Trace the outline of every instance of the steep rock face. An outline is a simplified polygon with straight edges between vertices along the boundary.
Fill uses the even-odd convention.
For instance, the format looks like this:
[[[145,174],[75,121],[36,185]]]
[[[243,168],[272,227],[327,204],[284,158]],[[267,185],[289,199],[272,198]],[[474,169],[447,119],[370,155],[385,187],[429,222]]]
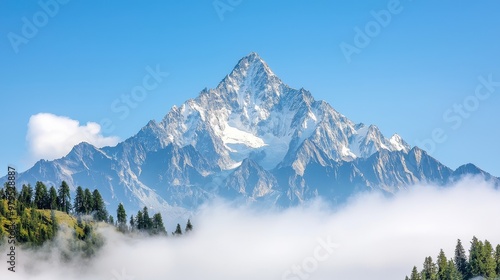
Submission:
[[[394,152],[382,151],[377,153],[366,159],[360,159],[356,160],[356,164],[361,171],[372,186],[376,186],[389,192],[393,192],[400,188],[420,182],[433,182],[439,184],[443,184],[447,182],[452,172],[452,170],[442,164],[417,147],[415,147],[407,153],[402,151]]]
[[[484,177],[498,184],[499,179],[470,164],[453,171],[417,147],[411,148],[397,133],[387,139],[375,125],[356,124],[338,112],[324,101],[316,101],[308,90],[291,88],[280,80],[257,54],[251,53],[239,61],[233,71],[223,79],[215,89],[204,89],[196,98],[188,100],[179,107],[174,106],[160,122],[151,121],[135,135],[114,147],[97,148],[85,143],[79,144],[65,157],[52,161],[40,161],[19,176],[20,183],[34,183],[39,180],[51,185],[59,185],[63,179],[74,189],[79,185],[90,188],[99,188],[111,210],[120,202],[133,211],[146,205],[154,210],[165,212],[169,215],[183,215],[216,196],[221,196],[230,200],[286,207],[320,197],[333,202],[341,202],[354,193],[375,190],[392,193],[409,185],[421,182],[443,184],[470,174]]]
[[[235,169],[226,179],[220,189],[220,194],[224,197],[228,198],[242,196],[251,201],[256,201],[262,198],[279,194],[279,186],[277,181],[273,174],[265,170],[251,159],[245,159],[240,166]]]

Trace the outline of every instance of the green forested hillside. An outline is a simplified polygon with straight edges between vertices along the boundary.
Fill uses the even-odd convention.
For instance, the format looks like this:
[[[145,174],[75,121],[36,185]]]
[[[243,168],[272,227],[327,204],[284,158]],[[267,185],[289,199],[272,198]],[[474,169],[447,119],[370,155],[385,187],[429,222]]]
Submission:
[[[83,241],[95,238],[94,229],[99,218],[91,221],[83,221],[73,215],[68,186],[64,181],[57,191],[53,186],[48,190],[43,183],[37,181],[35,190],[29,185],[23,185],[21,191],[6,185],[0,189],[0,244],[7,242],[10,235],[17,245],[21,245],[27,247],[35,247],[40,246],[49,240],[53,240],[58,232],[62,228],[71,232],[69,238]],[[96,197],[96,200],[92,200],[92,205],[85,209],[88,213],[92,212],[106,216],[107,221],[107,213],[104,208],[104,204],[97,190],[92,198]],[[14,231],[12,225],[16,225]]]
[[[48,188],[41,182],[36,182],[34,189],[30,184],[24,185],[19,190],[6,184],[0,190],[0,245],[8,241],[8,237],[11,233],[17,245],[32,247],[41,246],[46,242],[54,239],[61,229],[72,234],[65,234],[73,249],[79,249],[89,253],[102,244],[102,240],[95,232],[95,228],[100,224],[109,224],[116,227],[118,231],[127,234],[168,235],[163,223],[163,219],[160,213],[149,214],[147,206],[137,212],[136,216],[131,215],[128,220],[125,208],[120,203],[116,213],[116,222],[106,209],[104,201],[98,190],[91,191],[78,186],[75,193],[75,199],[71,202],[70,188],[64,180],[57,189],[53,186]],[[181,227],[179,223],[172,234],[179,236],[183,234]],[[194,228],[189,220],[184,231],[188,232]],[[15,231],[10,230],[13,223],[16,227]]]
[[[460,239],[457,242],[453,258],[448,259],[442,249],[437,256],[435,263],[431,256],[426,257],[424,261],[422,270],[418,270],[417,266],[414,266],[411,272],[410,277],[406,276],[405,280],[457,280],[480,279],[486,279],[491,280],[496,279],[500,279],[500,244],[495,247],[487,240],[482,241],[473,236],[468,256],[466,253]]]

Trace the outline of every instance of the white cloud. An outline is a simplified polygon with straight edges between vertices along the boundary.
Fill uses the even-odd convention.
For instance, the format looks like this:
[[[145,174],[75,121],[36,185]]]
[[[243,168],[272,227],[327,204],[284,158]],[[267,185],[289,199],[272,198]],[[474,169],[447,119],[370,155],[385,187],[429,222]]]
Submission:
[[[254,280],[307,279],[296,274],[284,274],[294,266],[300,266],[301,271],[312,280],[341,279],[355,280],[366,279],[400,280],[410,273],[413,265],[421,266],[425,257],[430,255],[435,259],[442,247],[448,257],[452,257],[457,237],[461,239],[467,250],[473,234],[482,240],[487,239],[494,244],[500,243],[500,225],[497,221],[496,213],[500,213],[500,192],[485,182],[474,179],[467,179],[444,189],[431,186],[420,186],[388,198],[373,193],[360,196],[341,209],[333,210],[319,202],[307,207],[298,207],[282,211],[254,210],[242,207],[234,208],[221,203],[215,203],[205,208],[194,220],[195,231],[191,235],[180,238],[130,238],[117,233],[108,228],[100,229],[107,241],[102,250],[89,261],[61,262],[56,249],[49,253],[18,250],[17,273],[9,273],[5,266],[0,269],[0,278],[17,279],[111,279],[120,280],[124,279],[219,280],[227,279]],[[320,238],[326,242],[329,238],[339,246],[329,255],[321,246]],[[7,254],[0,249],[0,260]],[[322,261],[317,261],[317,250]],[[319,266],[314,267],[315,258]]]
[[[34,160],[44,159],[51,160],[65,156],[74,146],[82,142],[87,142],[97,147],[114,146],[119,142],[119,138],[114,136],[106,137],[101,134],[101,129],[100,125],[94,122],[89,122],[85,125],[82,125],[77,121],[64,116],[59,116],[48,113],[40,113],[30,117],[26,139],[28,143],[31,155]]]

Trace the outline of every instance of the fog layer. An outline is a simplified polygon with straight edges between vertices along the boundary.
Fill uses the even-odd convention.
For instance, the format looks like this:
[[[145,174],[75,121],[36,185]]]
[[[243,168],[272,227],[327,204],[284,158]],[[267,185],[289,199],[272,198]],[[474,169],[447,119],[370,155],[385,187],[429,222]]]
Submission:
[[[333,210],[320,200],[309,205],[280,211],[259,211],[245,207],[236,208],[222,202],[216,202],[205,206],[193,220],[194,230],[191,234],[181,237],[155,238],[132,238],[116,232],[111,227],[102,227],[98,230],[105,238],[105,245],[90,261],[77,258],[69,262],[61,262],[60,251],[64,243],[59,241],[57,247],[34,252],[17,249],[16,273],[9,272],[5,247],[1,251],[0,279],[40,279],[55,280],[64,279],[149,280],[153,279],[206,280],[331,279],[368,279],[401,280],[410,272],[413,265],[421,265],[425,257],[430,255],[435,259],[441,247],[452,258],[456,239],[461,238],[467,250],[472,236],[489,240],[494,244],[500,243],[500,224],[497,219],[500,212],[500,191],[496,190],[486,182],[473,178],[468,178],[445,188],[421,185],[415,186],[392,197],[385,197],[375,193],[365,194],[354,198],[342,208]]]

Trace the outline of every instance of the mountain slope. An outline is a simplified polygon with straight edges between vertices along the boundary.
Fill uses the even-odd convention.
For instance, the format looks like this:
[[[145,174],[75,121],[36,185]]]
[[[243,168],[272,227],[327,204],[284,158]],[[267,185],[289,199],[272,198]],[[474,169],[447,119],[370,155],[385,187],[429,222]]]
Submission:
[[[431,182],[442,184],[468,174],[480,174],[498,183],[498,179],[473,166],[466,166],[453,171],[417,147],[411,148],[397,133],[387,139],[375,125],[356,124],[338,112],[328,102],[315,100],[310,92],[304,89],[294,89],[282,82],[256,53],[251,53],[239,61],[232,72],[223,79],[216,88],[203,90],[196,98],[188,100],[179,107],[174,106],[160,122],[151,121],[135,135],[114,147],[97,148],[85,143],[77,145],[66,157],[52,161],[39,161],[34,167],[18,176],[21,184],[40,180],[56,186],[64,179],[74,188],[79,185],[99,189],[113,210],[119,201],[134,211],[145,205],[157,211],[169,212],[169,216],[184,215],[214,197],[221,196],[231,200],[240,200],[248,203],[259,202],[286,207],[319,197],[339,203],[358,191],[379,190],[390,193],[419,182]]]

